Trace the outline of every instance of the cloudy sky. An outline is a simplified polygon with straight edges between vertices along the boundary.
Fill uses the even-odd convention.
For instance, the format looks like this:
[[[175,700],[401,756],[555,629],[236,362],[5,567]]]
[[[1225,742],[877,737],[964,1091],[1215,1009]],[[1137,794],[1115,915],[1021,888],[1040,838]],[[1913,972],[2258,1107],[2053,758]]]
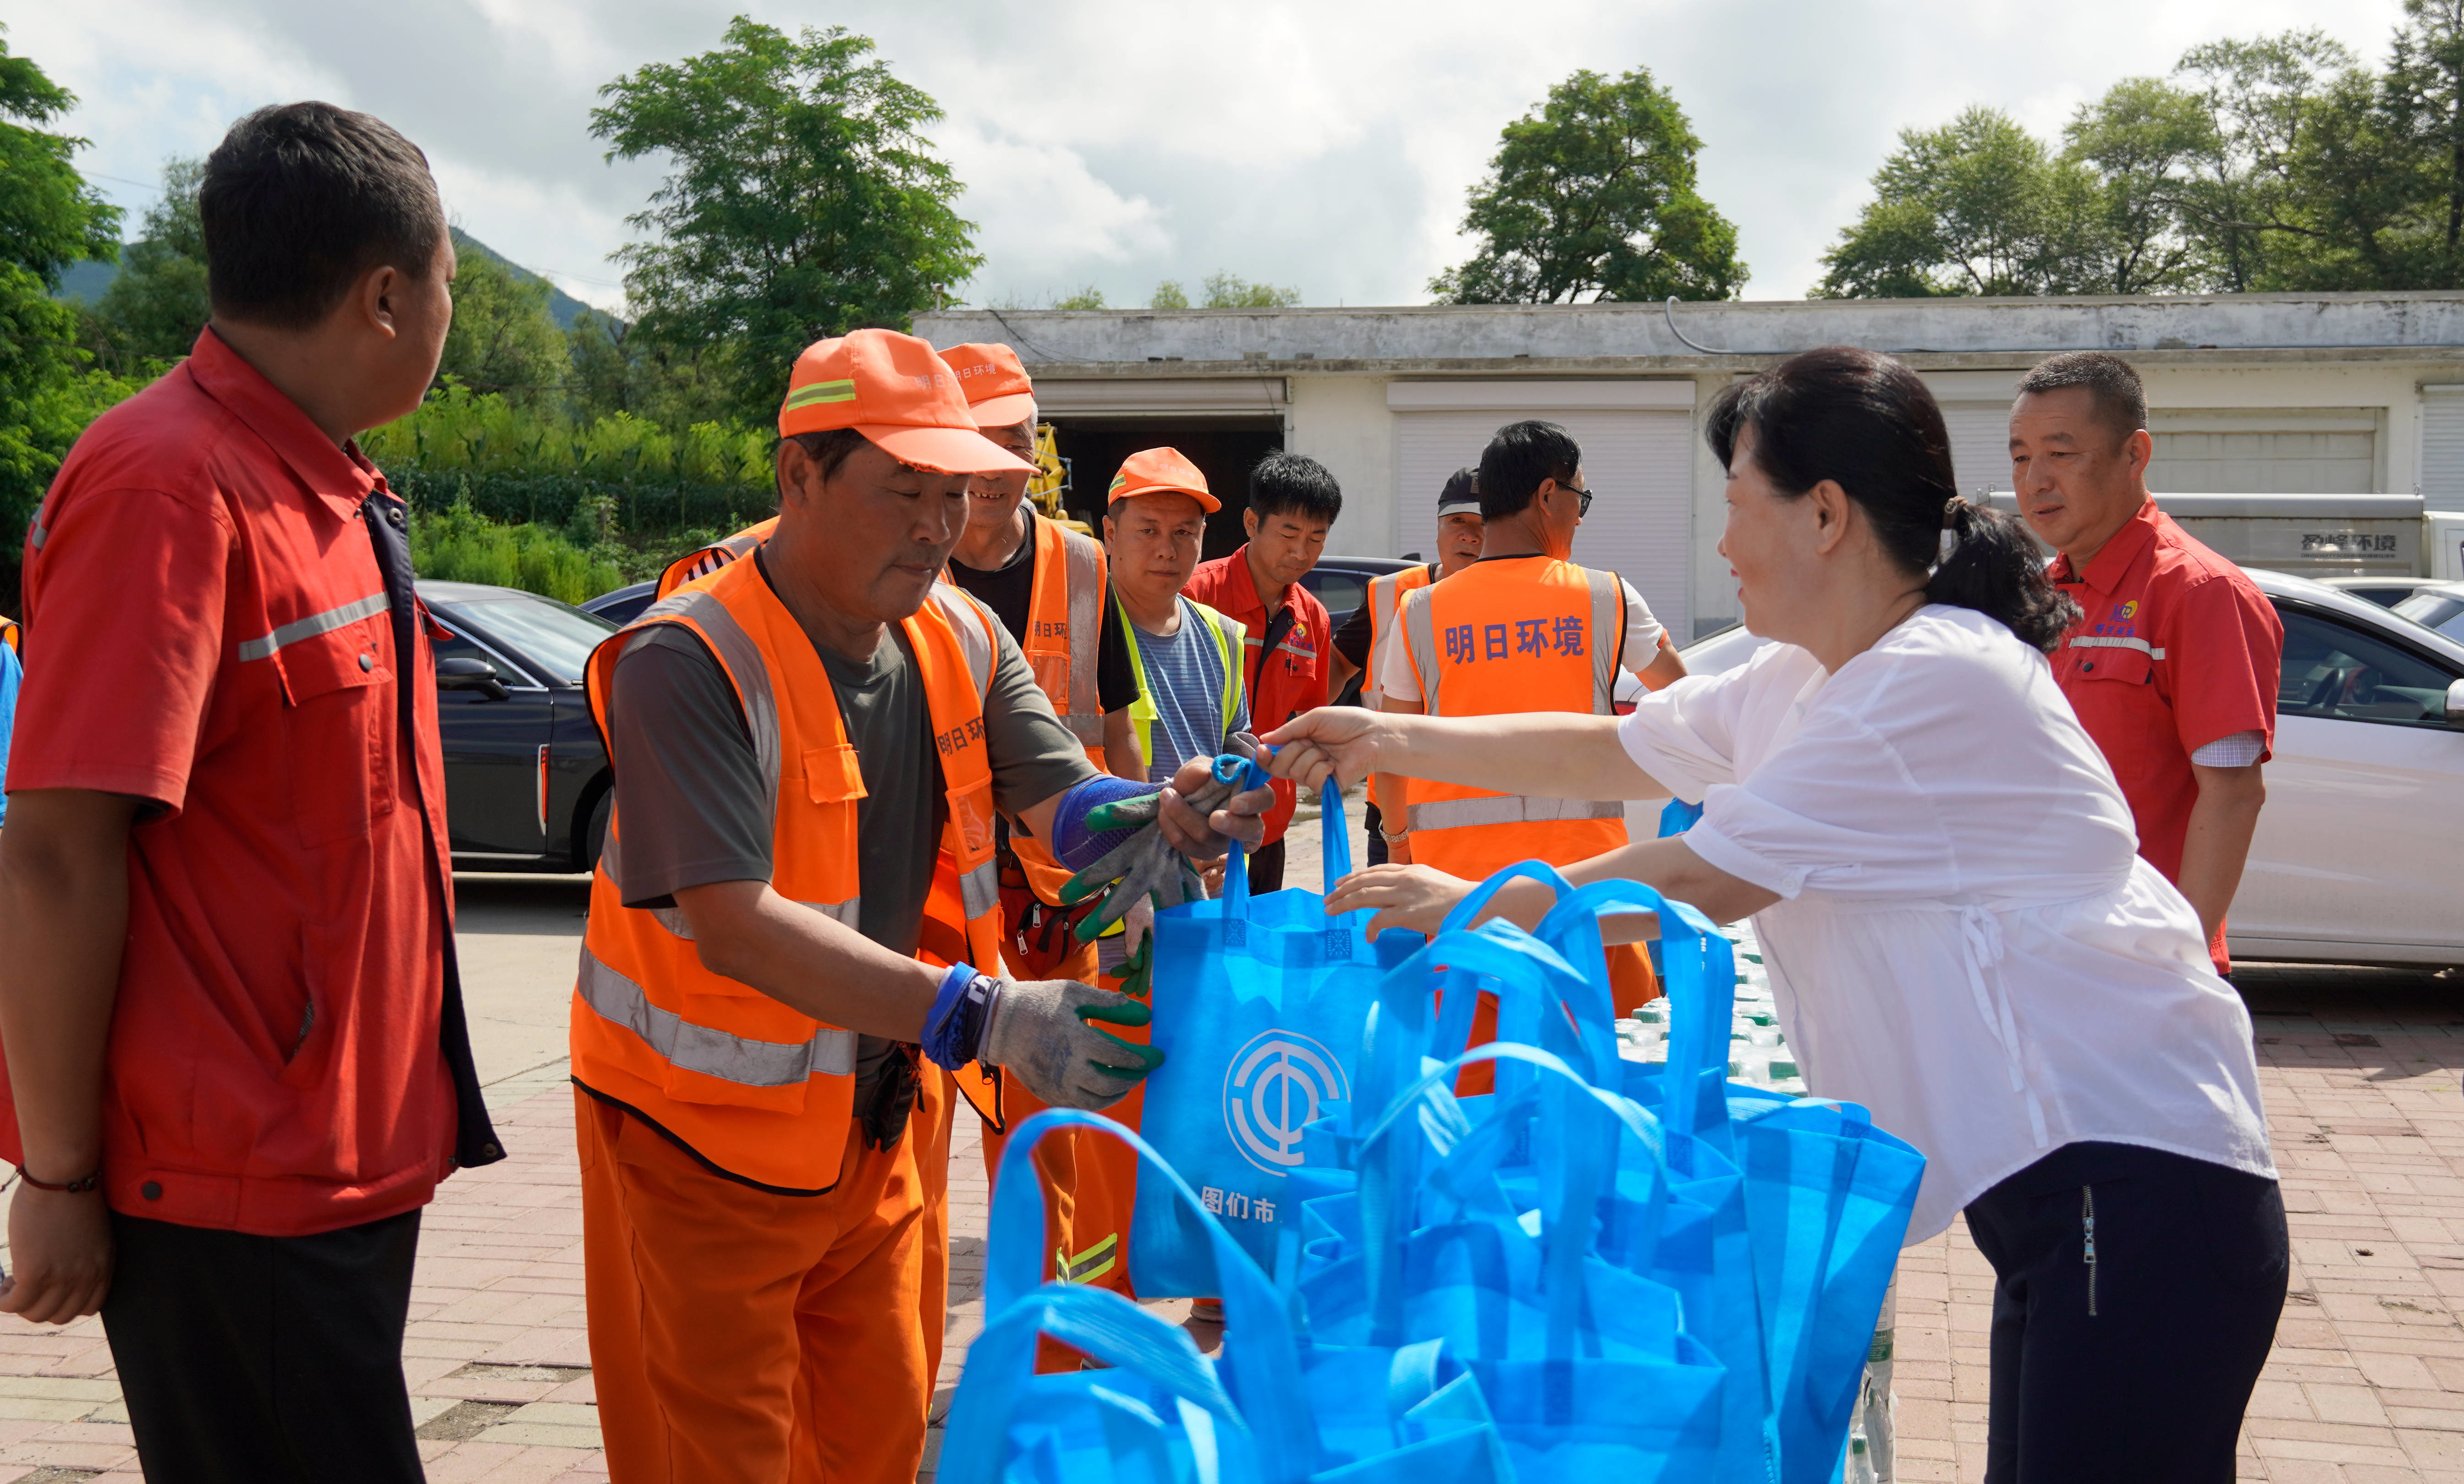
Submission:
[[[660,174],[654,161],[608,165],[585,120],[597,87],[636,66],[712,48],[739,10],[781,27],[839,24],[875,38],[899,76],[935,97],[949,115],[933,137],[969,188],[960,205],[987,259],[967,298],[1031,305],[1091,283],[1114,304],[1144,304],[1157,282],[1224,272],[1298,287],[1309,305],[1424,303],[1426,279],[1467,251],[1457,231],[1465,193],[1495,148],[1498,131],[1573,70],[1645,67],[1675,92],[1703,139],[1703,190],[1739,227],[1750,298],[1800,297],[1901,127],[1933,125],[1973,101],[1999,105],[2051,137],[2078,105],[2123,76],[2166,73],[2189,45],[2316,25],[2378,62],[2402,0],[1415,0],[1410,5],[1306,0],[1176,6],[1111,0],[908,3],[719,0],[116,0],[109,5],[10,5],[6,41],[82,98],[70,126],[93,142],[81,164],[133,213],[150,202],[163,158],[208,151],[233,117],[264,102],[316,97],[380,114],[426,147],[458,225],[586,300],[617,306],[619,271],[605,260]]]

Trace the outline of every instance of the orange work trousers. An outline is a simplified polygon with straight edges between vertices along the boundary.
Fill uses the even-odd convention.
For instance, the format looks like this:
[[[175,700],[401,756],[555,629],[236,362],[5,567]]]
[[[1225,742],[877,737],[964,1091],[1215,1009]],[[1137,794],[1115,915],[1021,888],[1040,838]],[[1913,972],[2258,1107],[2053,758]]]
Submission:
[[[1046,1137],[1037,1147],[1034,1158],[1045,1198],[1045,1277],[1097,1285],[1134,1298],[1127,1257],[1137,1170],[1136,1156],[1119,1141],[1096,1133],[1067,1130]],[[1087,944],[1062,963],[1051,974],[1118,991],[1119,980],[1099,976],[1097,944]],[[1008,1126],[1014,1129],[1029,1115],[1047,1107],[1014,1078],[1006,1080],[1003,1096]],[[1133,1130],[1139,1128],[1143,1083],[1102,1115]],[[987,1129],[981,1142],[989,1185],[996,1189],[1006,1136]],[[1148,1028],[1104,1025],[1106,1031],[1134,1044],[1147,1042]]]
[[[933,1380],[921,1318],[926,1204],[913,1136],[883,1151],[866,1147],[860,1124],[850,1121],[839,1185],[818,1197],[780,1196],[715,1174],[647,1124],[577,1089],[589,1342],[611,1484],[892,1484],[913,1479],[921,1462]]]

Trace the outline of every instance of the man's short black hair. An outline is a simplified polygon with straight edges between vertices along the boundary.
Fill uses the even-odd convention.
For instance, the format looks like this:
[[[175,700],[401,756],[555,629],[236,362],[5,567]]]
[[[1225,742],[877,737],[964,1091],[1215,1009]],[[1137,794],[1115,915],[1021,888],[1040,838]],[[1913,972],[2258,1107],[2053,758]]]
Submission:
[[[1248,479],[1248,506],[1262,520],[1272,515],[1290,514],[1323,518],[1331,524],[1340,513],[1342,498],[1338,483],[1331,471],[1313,458],[1287,451],[1277,451],[1266,456],[1251,470]]]
[[[1527,420],[1500,427],[1485,449],[1479,466],[1478,484],[1484,519],[1492,520],[1520,513],[1532,503],[1542,483],[1554,478],[1561,486],[1570,484],[1581,465],[1580,447],[1564,427],[1542,420]]]
[[[448,228],[425,155],[400,133],[373,117],[316,101],[264,107],[236,122],[206,162],[198,197],[212,312],[235,320],[303,330],[325,318],[367,270],[386,263],[416,278],[426,275]]]
[[[2147,411],[2144,384],[2133,367],[2120,358],[2103,351],[2076,351],[2057,354],[2035,366],[2020,382],[2017,392],[2023,395],[2077,387],[2088,389],[2099,419],[2113,429],[2117,445],[2146,426]]]

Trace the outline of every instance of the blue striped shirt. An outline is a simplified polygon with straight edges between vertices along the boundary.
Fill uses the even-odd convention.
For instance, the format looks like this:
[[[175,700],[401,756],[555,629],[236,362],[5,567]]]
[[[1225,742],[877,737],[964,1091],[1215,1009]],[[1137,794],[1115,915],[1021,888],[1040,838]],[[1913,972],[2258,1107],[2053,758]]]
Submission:
[[[1157,636],[1140,627],[1135,637],[1145,687],[1157,713],[1150,732],[1153,754],[1147,759],[1150,782],[1168,783],[1182,764],[1194,757],[1211,757],[1223,751],[1228,734],[1248,728],[1246,697],[1241,699],[1229,727],[1224,726],[1221,708],[1227,676],[1212,627],[1189,598],[1181,598],[1179,629],[1172,636]]]

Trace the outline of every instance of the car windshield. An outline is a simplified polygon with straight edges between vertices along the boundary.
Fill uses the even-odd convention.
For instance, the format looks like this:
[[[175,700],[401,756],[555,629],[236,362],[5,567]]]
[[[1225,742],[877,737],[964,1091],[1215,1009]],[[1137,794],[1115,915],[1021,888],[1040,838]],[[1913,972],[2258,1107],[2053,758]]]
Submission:
[[[2464,599],[2450,593],[2433,591],[2418,593],[2395,605],[2393,612],[2454,639],[2464,640]]]
[[[567,685],[581,684],[589,654],[617,625],[545,597],[509,593],[502,597],[464,601],[457,604],[493,634],[527,661]]]
[[[1349,570],[1321,567],[1312,570],[1303,578],[1304,584],[1317,597],[1331,616],[1345,614],[1359,607],[1365,600],[1368,576]]]

